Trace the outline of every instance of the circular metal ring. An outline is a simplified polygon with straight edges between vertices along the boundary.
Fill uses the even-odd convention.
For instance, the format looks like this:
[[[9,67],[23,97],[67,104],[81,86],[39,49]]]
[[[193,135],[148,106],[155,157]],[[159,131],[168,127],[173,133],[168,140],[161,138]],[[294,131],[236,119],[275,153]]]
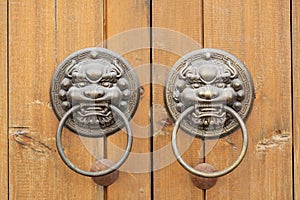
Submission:
[[[128,157],[132,147],[132,142],[133,138],[131,129],[129,123],[129,122],[125,115],[116,107],[112,105],[110,105],[110,107],[113,111],[117,113],[125,123],[125,127],[127,132],[127,145],[125,151],[125,152],[119,161],[117,162],[110,168],[102,171],[96,172],[85,171],[80,169],[73,164],[67,157],[64,152],[62,146],[62,130],[65,123],[71,113],[79,109],[81,105],[76,105],[67,111],[65,115],[61,118],[57,131],[56,138],[56,144],[58,151],[59,154],[61,158],[68,167],[77,173],[81,174],[82,175],[91,177],[102,176],[110,173],[118,169],[125,161]]]
[[[236,118],[241,128],[242,132],[243,140],[243,144],[241,152],[237,160],[229,167],[223,170],[215,172],[207,173],[199,171],[193,168],[186,163],[182,158],[178,150],[176,142],[178,129],[180,124],[184,117],[191,113],[194,109],[193,105],[192,107],[187,108],[179,117],[176,122],[172,133],[172,145],[173,151],[178,161],[186,170],[195,175],[207,178],[215,178],[220,177],[229,173],[232,171],[240,164],[244,157],[246,153],[248,145],[248,140],[247,131],[244,123],[241,117],[231,108],[227,106],[222,107]]]

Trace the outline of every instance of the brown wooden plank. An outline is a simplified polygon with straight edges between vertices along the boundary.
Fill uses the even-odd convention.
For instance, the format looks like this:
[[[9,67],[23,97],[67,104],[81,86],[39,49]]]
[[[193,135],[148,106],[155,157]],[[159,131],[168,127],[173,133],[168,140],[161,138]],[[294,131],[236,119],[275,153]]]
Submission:
[[[57,16],[56,20],[57,28],[56,42],[57,46],[57,64],[63,60],[67,56],[75,51],[85,48],[98,46],[98,44],[103,42],[104,38],[104,20],[105,16],[103,0],[89,0],[84,2],[79,0],[71,1],[57,0]],[[75,164],[82,169],[89,170],[96,158],[103,158],[103,143],[102,139],[90,139],[82,137],[79,137],[67,130],[63,138],[66,142],[64,146],[65,152],[69,152],[69,157],[72,161]],[[79,183],[76,190],[75,189],[69,190],[71,196],[75,196],[79,199],[104,199],[104,190],[102,186],[97,186],[90,178],[75,174],[65,166],[64,168],[67,172],[65,181],[72,183],[68,186],[73,186],[73,184]]]
[[[150,74],[149,72],[150,52],[149,48],[142,49],[140,44],[150,45],[150,31],[141,28],[149,26],[149,18],[150,14],[149,1],[115,0],[109,0],[106,5],[107,9],[106,14],[108,17],[106,23],[107,48],[121,54],[130,64],[135,70],[138,76],[140,83],[143,88],[143,93],[141,97],[138,109],[131,122],[132,129],[134,137],[132,150],[130,155],[120,170],[120,175],[117,181],[112,185],[108,187],[107,194],[107,199],[151,199],[150,155],[150,138],[149,140],[150,131],[148,126],[150,122],[149,117],[150,94],[149,81]],[[108,142],[108,158],[115,160],[119,159],[120,155],[116,149],[116,145],[123,150],[127,140],[126,134],[117,133],[109,137]]]
[[[300,2],[296,0],[293,0],[292,3],[292,47],[293,52],[292,56],[293,60],[292,66],[293,64],[293,126],[294,130],[293,134],[294,144],[294,193],[294,199],[300,199],[300,175],[299,177],[300,171],[300,141],[299,137],[300,131],[300,124],[299,120],[300,116],[300,86],[299,88],[300,80],[300,60],[299,56],[300,48],[300,9],[299,11],[300,6]]]
[[[103,191],[101,194],[91,179],[77,174],[66,167],[59,157],[55,145],[55,134],[58,122],[51,108],[49,97],[50,80],[57,65],[66,56],[76,50],[90,46],[94,46],[102,41],[103,31],[102,1],[92,0],[84,2],[78,1],[41,1],[23,0],[19,1],[10,0],[9,5],[10,38],[9,49],[10,75],[9,84],[10,97],[9,108],[10,146],[9,150],[10,156],[9,164],[10,188],[10,199],[103,199]],[[88,170],[95,159],[85,150],[80,139],[75,135],[66,130],[64,134],[64,148],[71,160],[80,167]]]
[[[189,174],[179,165],[174,156],[171,147],[171,134],[173,126],[169,117],[164,108],[163,92],[165,80],[170,69],[181,56],[191,51],[201,47],[202,39],[202,6],[201,1],[195,0],[170,0],[164,1],[154,0],[152,3],[153,14],[152,18],[153,22],[153,27],[165,28],[169,30],[154,30],[153,35],[153,81],[153,108],[153,117],[154,135],[153,139],[154,179],[154,199],[204,199],[204,193],[193,185],[190,180]],[[202,140],[196,140],[186,152],[183,157],[190,165],[194,166],[201,160],[199,158],[203,152],[200,151]],[[180,143],[184,144],[183,140],[188,142],[190,138],[185,134],[179,139]],[[196,41],[192,45],[188,45],[186,38]]]
[[[54,159],[56,156],[54,142],[55,127],[50,125],[56,122],[51,113],[48,94],[51,73],[55,64],[54,39],[54,1],[43,2],[29,1],[9,1],[9,2],[9,22],[10,26],[9,57],[10,68],[9,87],[9,96],[10,100],[9,105],[9,130],[10,136],[9,147],[10,159],[9,157],[10,199],[51,198],[57,196],[54,185],[60,182],[55,179],[55,164]]]
[[[249,147],[245,159],[239,167],[227,176],[220,178],[216,186],[206,192],[206,199],[292,199],[292,128],[291,95],[291,67],[290,18],[290,2],[286,0],[274,0],[270,1],[258,0],[247,0],[211,1],[205,0],[204,5],[204,41],[205,47],[213,47],[225,50],[235,55],[245,63],[253,77],[255,87],[256,97],[252,112],[246,124],[249,137]],[[220,140],[207,157],[206,162],[211,163],[221,169],[227,166],[237,158],[241,145],[241,134],[238,132],[229,137]]]
[[[8,197],[8,159],[8,144],[7,135],[8,131],[7,126],[8,113],[7,108],[8,103],[7,88],[8,84],[7,77],[7,73],[8,69],[7,64],[7,54],[8,50],[7,43],[7,1],[5,0],[1,0],[0,3],[0,19],[1,17],[0,26],[0,69],[2,73],[0,75],[1,84],[0,87],[0,122],[1,126],[0,131],[2,135],[0,139],[0,147],[1,145],[0,156],[1,161],[0,168],[0,191],[2,199],[7,199]]]

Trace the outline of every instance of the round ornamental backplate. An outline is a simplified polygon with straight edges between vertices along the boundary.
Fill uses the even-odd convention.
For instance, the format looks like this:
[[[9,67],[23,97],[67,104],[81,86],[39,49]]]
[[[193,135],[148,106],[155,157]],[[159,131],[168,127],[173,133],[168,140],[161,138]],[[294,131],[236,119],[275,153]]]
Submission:
[[[181,128],[186,132],[199,137],[206,138],[214,138],[224,136],[232,132],[238,127],[238,123],[231,114],[227,113],[224,109],[224,105],[228,106],[235,110],[244,121],[250,113],[255,96],[253,83],[250,75],[244,64],[234,56],[227,52],[221,50],[209,48],[205,48],[191,52],[179,59],[172,68],[165,84],[165,104],[169,113],[174,120],[177,120],[180,114],[186,109],[193,106],[195,110],[185,118],[181,124]]]
[[[63,117],[68,110],[74,106],[79,104],[81,107],[78,111],[74,112],[71,117],[66,121],[66,126],[74,132],[80,135],[90,137],[100,137],[106,135],[112,134],[121,129],[125,125],[111,110],[109,105],[113,105],[122,111],[128,119],[133,116],[138,106],[140,94],[140,88],[137,76],[127,61],[118,54],[107,49],[98,48],[89,48],[80,50],[70,55],[58,66],[53,75],[50,90],[50,96],[53,109],[59,120]]]

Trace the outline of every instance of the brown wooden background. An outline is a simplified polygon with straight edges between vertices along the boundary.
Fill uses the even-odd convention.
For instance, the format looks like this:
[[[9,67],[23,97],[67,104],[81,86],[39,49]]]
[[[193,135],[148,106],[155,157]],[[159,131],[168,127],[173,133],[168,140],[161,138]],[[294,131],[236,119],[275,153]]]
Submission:
[[[0,0],[0,82],[0,121],[1,125],[0,150],[0,199],[107,199],[112,200],[161,199],[254,199],[300,199],[300,69],[300,1],[294,0],[121,0]],[[143,166],[149,169],[149,173],[121,173],[119,179],[105,191],[102,187],[96,185],[88,178],[76,174],[66,167],[58,156],[55,145],[55,134],[58,122],[52,111],[49,98],[50,80],[55,68],[66,56],[75,51],[87,47],[96,46],[115,35],[131,29],[151,26],[166,28],[180,32],[197,41],[201,46],[218,48],[231,52],[245,63],[253,77],[256,94],[256,98],[253,110],[247,122],[249,138],[249,148],[245,159],[237,169],[227,176],[220,178],[215,187],[206,191],[198,190],[191,184],[187,172],[176,162],[162,169],[150,172],[151,167],[155,167],[160,160],[167,159],[171,154],[154,154],[143,160]],[[165,114],[153,108],[152,113],[149,105],[158,104],[163,105],[163,86],[145,84],[141,100],[134,122],[143,126],[151,125],[142,133],[144,137],[134,139],[133,153],[149,153],[151,149],[155,151],[170,143],[172,126],[161,123],[168,120]],[[241,144],[241,135],[238,133],[221,139],[206,158],[206,162],[210,163],[221,169],[229,165],[238,156]],[[154,48],[152,49],[140,49],[123,55],[135,68],[148,63],[159,63],[171,67],[180,56]],[[77,136],[64,130],[64,149],[73,162],[85,169],[89,169],[94,160],[86,150]],[[139,74],[140,82],[147,83],[152,78],[152,82],[164,82],[168,71],[159,71],[154,68],[144,68]],[[196,141],[185,154],[185,159],[193,165],[200,161],[202,151],[199,147],[202,141]],[[122,147],[126,141],[126,135],[116,134],[109,140],[114,144]],[[124,41],[118,44],[105,43],[104,47],[114,50],[130,44]],[[142,31],[137,37],[154,42],[160,39]],[[95,154],[102,154],[101,141],[94,141]],[[114,152],[109,149],[107,154],[114,158]],[[182,42],[175,39],[171,42]]]

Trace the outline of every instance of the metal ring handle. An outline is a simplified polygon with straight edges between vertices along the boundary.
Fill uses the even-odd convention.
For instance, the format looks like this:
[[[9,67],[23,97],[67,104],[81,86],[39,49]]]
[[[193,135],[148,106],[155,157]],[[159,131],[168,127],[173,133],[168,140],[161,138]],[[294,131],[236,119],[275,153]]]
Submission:
[[[62,130],[65,123],[71,113],[79,109],[81,105],[76,105],[67,111],[65,115],[61,118],[57,131],[56,138],[56,144],[58,151],[59,154],[61,158],[68,167],[77,173],[81,174],[82,175],[91,177],[102,176],[111,173],[119,168],[125,161],[128,157],[132,147],[132,142],[133,138],[131,129],[129,123],[129,122],[125,115],[116,107],[110,104],[110,108],[118,114],[122,119],[125,123],[125,127],[127,132],[127,145],[124,153],[120,160],[113,165],[108,169],[101,171],[95,172],[85,171],[78,168],[68,159],[63,150],[62,145]]]
[[[179,117],[176,122],[172,133],[172,145],[173,151],[178,161],[186,170],[195,175],[207,178],[215,178],[220,177],[229,173],[232,171],[240,164],[244,157],[246,153],[248,145],[248,140],[247,131],[244,123],[241,117],[231,108],[227,106],[222,107],[236,118],[242,130],[243,142],[243,144],[241,152],[237,160],[229,167],[223,170],[215,172],[207,173],[199,171],[193,168],[186,163],[182,158],[178,150],[176,142],[178,129],[180,124],[184,117],[191,113],[194,109],[193,105],[192,107],[187,108]]]

